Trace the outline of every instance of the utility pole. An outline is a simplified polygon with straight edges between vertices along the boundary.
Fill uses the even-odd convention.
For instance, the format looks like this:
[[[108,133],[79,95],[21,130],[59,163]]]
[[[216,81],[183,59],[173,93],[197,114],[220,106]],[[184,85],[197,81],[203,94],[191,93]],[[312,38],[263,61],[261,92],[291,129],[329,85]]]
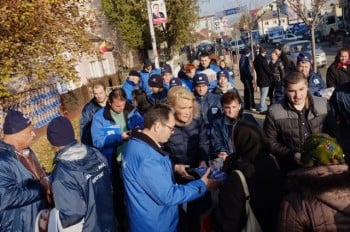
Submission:
[[[154,30],[153,19],[151,5],[151,0],[146,0],[147,4],[148,17],[149,21],[150,32],[152,44],[153,53],[154,57],[155,67],[158,68],[159,68],[159,60],[157,48],[156,41],[155,32]]]

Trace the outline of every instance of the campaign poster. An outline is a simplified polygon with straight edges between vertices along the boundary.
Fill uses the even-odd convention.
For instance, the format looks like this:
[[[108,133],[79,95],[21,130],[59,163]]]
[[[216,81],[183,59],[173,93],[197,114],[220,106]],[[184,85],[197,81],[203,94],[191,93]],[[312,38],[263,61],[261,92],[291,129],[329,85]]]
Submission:
[[[152,16],[153,24],[156,25],[163,23],[166,23],[167,21],[166,7],[165,6],[164,0],[154,0],[156,1],[152,1],[151,4]]]

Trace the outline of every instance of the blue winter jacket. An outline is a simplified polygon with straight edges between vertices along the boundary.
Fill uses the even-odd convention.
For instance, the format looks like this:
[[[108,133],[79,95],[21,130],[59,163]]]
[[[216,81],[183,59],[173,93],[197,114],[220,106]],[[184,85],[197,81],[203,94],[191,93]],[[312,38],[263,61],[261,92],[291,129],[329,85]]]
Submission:
[[[64,229],[65,228],[77,224],[84,218],[83,231],[92,231],[96,232],[103,231],[116,231],[116,222],[114,214],[111,181],[107,161],[97,149],[75,142],[73,142],[62,149],[58,152],[55,158],[55,166],[52,175],[52,190],[54,198],[55,207],[59,212],[59,218]]]
[[[91,146],[93,146],[91,132],[91,125],[95,112],[96,112],[103,107],[97,103],[95,97],[91,100],[85,105],[82,111],[80,121],[80,134],[81,138],[80,139],[82,143]]]
[[[148,72],[145,70],[144,69],[140,71],[141,78],[140,87],[142,89],[147,93],[147,95],[151,94],[152,92],[148,84],[148,79],[154,74],[161,74],[161,70],[157,68],[155,68]]]
[[[210,64],[208,68],[205,68],[200,65],[197,69],[196,72],[196,74],[200,73],[207,69],[211,69],[212,70],[216,73],[220,71],[220,69],[217,65],[211,64]],[[209,81],[209,88],[208,86],[210,93],[217,85],[217,81],[216,79],[214,80]]]
[[[193,92],[193,80],[188,77],[187,76],[184,71],[180,70],[178,76],[178,77],[181,81],[182,82],[182,86],[184,87],[191,92]]]
[[[109,107],[104,107],[95,113],[92,123],[91,130],[94,148],[95,146],[106,158],[109,164],[111,165],[112,154],[115,147],[120,146],[123,142],[121,136],[123,131],[121,131],[121,125],[117,124],[113,119],[111,115]],[[124,110],[123,114],[124,114],[125,121],[128,126],[127,121],[129,111]]]
[[[233,120],[227,117],[223,114],[223,115],[215,120],[214,121],[210,130],[210,145],[211,153],[213,153],[217,154],[221,152],[227,152],[225,153],[230,154],[234,153],[234,149],[232,146],[232,132],[234,125],[239,121],[235,119],[233,119]],[[242,118],[254,123],[258,126],[258,124],[256,120],[252,114],[246,113],[242,113]]]
[[[326,85],[322,77],[319,73],[316,73],[312,71],[311,70],[309,75],[308,82],[309,87],[308,85],[309,92],[313,95],[318,96],[320,97],[321,95],[319,91],[326,88]]]
[[[217,118],[221,115],[221,109],[220,96],[217,94],[211,93],[208,89],[208,93],[204,96],[200,96],[195,93],[196,100],[197,102],[200,106],[200,113],[203,120],[206,125],[210,124]]]
[[[162,151],[156,143],[151,138],[140,132],[134,132],[132,137],[129,141],[124,150],[123,169],[124,184],[126,193],[126,198],[130,228],[130,232],[152,232],[156,231],[163,232],[173,232],[178,231],[178,205],[195,199],[203,196],[206,191],[206,186],[202,180],[196,180],[184,185],[177,184],[174,180],[172,164],[166,152]]]
[[[173,133],[168,141],[165,146],[165,149],[171,153],[171,157],[174,162],[178,164],[187,164],[193,167],[198,167],[200,161],[207,161],[209,158],[209,138],[204,124],[201,118],[193,119],[191,123],[187,125],[176,125]]]
[[[159,104],[166,104],[167,102],[167,96],[168,90],[166,88],[162,88],[164,89],[160,92],[155,94],[153,93],[152,93],[148,95],[148,100],[152,105]]]
[[[144,121],[143,117],[140,112],[139,112],[137,108],[134,108],[128,115],[127,121],[127,125],[130,130],[139,129],[143,129],[144,127]]]
[[[34,232],[36,216],[41,209],[45,208],[45,196],[44,191],[40,183],[34,179],[32,175],[22,164],[17,158],[14,147],[1,141],[0,142],[0,231],[11,231],[30,232]]]
[[[139,88],[135,83],[129,80],[126,80],[123,85],[122,88],[125,91],[127,98],[128,103],[131,104],[132,102],[132,93],[134,90]]]

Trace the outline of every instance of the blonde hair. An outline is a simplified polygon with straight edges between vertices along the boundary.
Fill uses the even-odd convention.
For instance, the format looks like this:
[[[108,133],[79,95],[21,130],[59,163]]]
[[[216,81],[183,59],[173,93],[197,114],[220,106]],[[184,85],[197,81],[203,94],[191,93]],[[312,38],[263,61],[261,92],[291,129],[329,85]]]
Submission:
[[[189,100],[193,102],[193,118],[195,118],[199,117],[199,107],[197,102],[196,101],[195,97],[192,92],[188,91],[185,87],[181,86],[175,86],[171,88],[170,88],[167,95],[168,103],[171,106],[169,107],[173,107],[175,106],[178,99],[184,99]]]
[[[176,101],[180,98],[186,99],[188,100],[195,101],[195,98],[193,94],[184,87],[182,86],[175,86],[171,88],[170,88],[167,96],[169,105],[172,107],[176,104]]]

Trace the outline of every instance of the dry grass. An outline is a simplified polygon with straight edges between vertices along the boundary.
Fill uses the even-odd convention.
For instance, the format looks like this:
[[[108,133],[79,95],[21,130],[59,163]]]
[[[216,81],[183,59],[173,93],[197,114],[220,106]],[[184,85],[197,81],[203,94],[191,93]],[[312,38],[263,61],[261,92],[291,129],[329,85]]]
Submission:
[[[38,135],[39,138],[37,138],[32,147],[32,148],[36,153],[38,157],[40,162],[47,172],[51,172],[53,167],[53,161],[55,154],[55,153],[52,147],[49,143],[46,137],[46,127],[44,131],[43,129]],[[75,132],[75,136],[77,139],[80,138],[79,133],[79,121],[80,117],[76,117],[72,119],[71,120]]]

